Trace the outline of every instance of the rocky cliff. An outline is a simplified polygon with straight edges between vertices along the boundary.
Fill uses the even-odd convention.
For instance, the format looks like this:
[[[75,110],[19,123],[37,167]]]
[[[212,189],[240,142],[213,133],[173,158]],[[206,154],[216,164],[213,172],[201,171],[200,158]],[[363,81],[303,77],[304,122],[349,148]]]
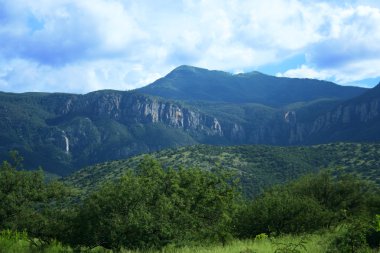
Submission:
[[[196,131],[206,135],[217,136],[223,136],[224,132],[218,119],[200,112],[195,109],[190,109],[178,103],[163,100],[158,98],[141,95],[129,92],[109,91],[99,91],[82,96],[60,95],[61,101],[53,110],[57,116],[48,120],[53,124],[58,124],[69,119],[76,117],[86,117],[90,119],[108,119],[113,120],[125,125],[137,123],[142,124],[157,123],[161,123],[169,127],[181,129],[187,131]],[[48,108],[49,101],[41,101]]]
[[[311,119],[296,119],[297,112],[285,113],[285,120],[289,125],[289,144],[300,144],[321,143],[346,140],[347,141],[369,141],[374,142],[380,140],[380,84],[364,94],[355,98],[343,102],[338,104],[329,110],[322,110]]]

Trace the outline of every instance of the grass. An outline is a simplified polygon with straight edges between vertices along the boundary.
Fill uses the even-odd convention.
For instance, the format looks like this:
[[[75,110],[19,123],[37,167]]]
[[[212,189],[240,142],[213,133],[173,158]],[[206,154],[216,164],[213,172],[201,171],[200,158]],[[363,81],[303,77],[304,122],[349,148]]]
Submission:
[[[146,250],[142,251],[128,250],[122,250],[121,253],[254,253],[293,252],[291,251],[285,251],[285,249],[295,249],[300,251],[292,251],[295,252],[322,253],[327,251],[327,246],[332,237],[332,233],[325,233],[321,234],[316,234],[301,236],[293,236],[289,235],[273,238],[267,238],[251,240],[235,240],[224,246],[220,245],[198,246],[186,246],[178,248],[172,245],[167,246],[161,250]],[[44,247],[37,247],[32,245],[28,240],[23,237],[14,237],[4,236],[3,233],[0,237],[0,253],[32,253],[36,252],[53,253],[73,252],[73,250],[69,247],[64,246],[58,242],[54,241],[50,244]],[[83,249],[82,252],[101,253],[112,253],[112,251],[99,247],[92,249]]]
[[[167,247],[160,252],[164,253],[255,253],[272,253],[278,250],[278,252],[286,252],[284,251],[279,251],[282,249],[287,249],[291,248],[299,250],[302,252],[319,253],[326,252],[328,243],[329,237],[324,235],[309,235],[304,237],[296,236],[287,236],[279,237],[274,239],[268,238],[252,240],[243,240],[245,241],[236,240],[229,244],[225,246],[220,245],[212,246],[187,247],[179,248],[173,248]],[[131,253],[135,253],[132,251],[125,251]],[[152,251],[151,253],[157,253]]]

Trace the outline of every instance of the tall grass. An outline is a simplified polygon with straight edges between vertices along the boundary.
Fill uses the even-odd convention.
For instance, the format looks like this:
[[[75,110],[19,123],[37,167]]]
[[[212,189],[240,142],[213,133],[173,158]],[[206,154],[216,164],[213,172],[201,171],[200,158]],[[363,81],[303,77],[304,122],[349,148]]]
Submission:
[[[33,241],[28,238],[27,232],[21,232],[6,230],[0,232],[0,253],[35,253],[39,252],[54,253],[73,252],[70,248],[64,246],[60,243],[56,241],[53,241],[48,244],[39,244],[37,239]]]
[[[280,253],[292,251],[285,251],[285,249],[293,248],[299,250],[299,252],[318,253],[323,253],[327,251],[327,248],[334,234],[332,231],[327,233],[324,233],[301,236],[292,236],[290,235],[272,238],[267,238],[265,237],[252,240],[235,240],[224,246],[220,245],[198,246],[191,246],[177,247],[170,245],[160,250],[147,250],[141,251],[122,250],[121,253],[272,253],[276,252]],[[13,232],[9,231],[4,231],[0,233],[0,253],[33,253],[37,252],[50,253],[55,253],[74,252],[72,248],[64,246],[58,242],[54,241],[49,244],[42,247],[39,247],[32,243],[27,237],[26,233]],[[82,249],[82,252],[97,253],[112,253],[112,251],[100,247],[92,249]]]
[[[300,236],[285,236],[274,238],[267,238],[252,240],[243,240],[245,241],[236,240],[229,244],[224,246],[220,245],[209,246],[189,247],[175,248],[170,246],[163,249],[160,253],[273,253],[277,250],[279,252],[290,252],[288,251],[281,251],[281,249],[292,248],[298,249],[299,252],[318,253],[325,253],[330,240],[330,236],[325,234],[321,235],[315,234],[314,235]],[[126,253],[136,253],[136,251],[123,251]],[[159,251],[152,251],[148,253],[156,253]]]

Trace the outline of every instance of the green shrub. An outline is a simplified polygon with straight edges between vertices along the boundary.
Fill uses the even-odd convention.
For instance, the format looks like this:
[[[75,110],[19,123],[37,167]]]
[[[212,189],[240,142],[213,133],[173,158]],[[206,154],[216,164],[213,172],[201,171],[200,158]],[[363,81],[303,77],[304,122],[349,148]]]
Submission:
[[[285,233],[301,233],[316,230],[327,225],[329,220],[325,218],[331,214],[312,198],[300,196],[295,196],[287,192],[273,192],[266,194],[252,202],[252,204],[247,206],[239,215],[239,223],[237,227],[238,233],[241,237],[253,237],[261,233],[271,234],[272,233],[278,234]]]
[[[169,244],[180,244],[191,241],[215,241],[225,243],[231,238],[231,225],[237,205],[239,195],[235,187],[231,182],[231,176],[226,172],[213,172],[196,169],[165,170],[154,160],[147,157],[142,161],[137,172],[130,171],[120,180],[105,185],[97,192],[88,197],[80,207],[78,216],[74,221],[74,228],[72,242],[77,245],[81,245],[90,247],[99,246],[118,250],[122,247],[129,249],[144,248],[160,248]]]
[[[274,243],[278,246],[277,247],[274,253],[300,253],[307,250],[305,246],[306,242],[307,241],[302,240],[296,243],[292,242],[284,243]]]
[[[259,234],[255,236],[255,240],[264,240],[268,238],[268,235],[266,233],[263,233]]]
[[[367,236],[370,229],[371,228],[367,221],[358,219],[359,220],[355,220],[348,224],[346,226],[341,233],[336,236],[330,245],[329,252],[333,253],[348,253],[365,252],[369,251],[367,240]]]

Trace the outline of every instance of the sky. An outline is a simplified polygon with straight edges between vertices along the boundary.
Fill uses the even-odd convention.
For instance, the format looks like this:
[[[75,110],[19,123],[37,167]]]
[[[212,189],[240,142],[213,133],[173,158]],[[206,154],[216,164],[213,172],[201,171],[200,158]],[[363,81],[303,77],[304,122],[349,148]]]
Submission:
[[[342,85],[353,85],[367,87],[374,87],[380,81],[380,1],[352,0],[348,1],[278,0],[132,0],[0,0],[0,91],[21,92],[33,91],[83,93],[103,89],[131,90],[148,84],[165,75],[179,65],[189,65],[234,73],[257,71],[281,77],[313,78],[332,81]]]

